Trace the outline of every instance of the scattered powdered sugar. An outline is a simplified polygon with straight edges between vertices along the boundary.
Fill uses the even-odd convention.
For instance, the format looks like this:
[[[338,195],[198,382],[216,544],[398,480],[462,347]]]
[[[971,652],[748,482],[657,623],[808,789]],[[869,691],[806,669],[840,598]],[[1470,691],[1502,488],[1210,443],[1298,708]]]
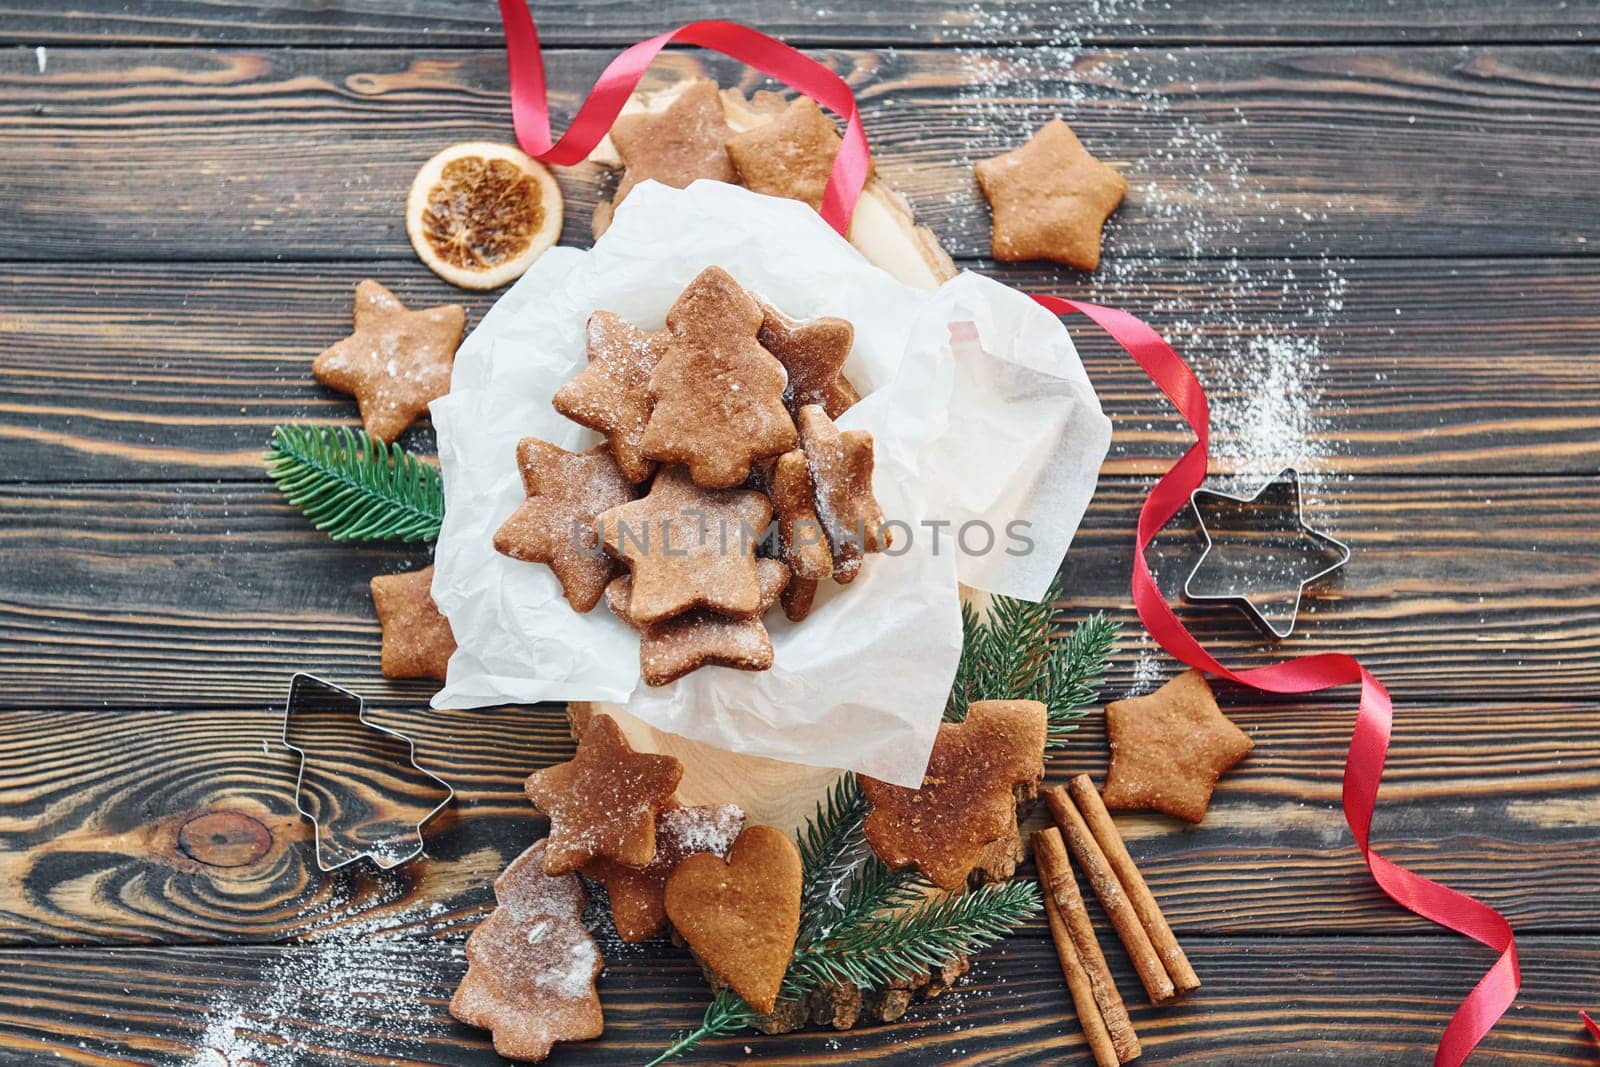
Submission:
[[[708,852],[725,858],[734,841],[744,827],[745,815],[738,805],[724,804],[713,808],[699,807],[679,807],[662,812],[658,817],[657,833],[666,841],[671,842],[680,856]]]
[[[1127,691],[1126,696],[1139,696],[1155,690],[1161,683],[1163,670],[1161,655],[1152,644],[1145,644],[1140,647],[1132,669],[1132,684]]]
[[[1245,219],[1290,233],[1326,218],[1332,202],[1285,204],[1269,191],[1229,143],[1250,121],[1246,111],[1190,113],[1193,93],[1171,94],[1167,86],[1215,79],[1214,60],[1198,51],[1087,52],[1082,42],[1098,34],[1139,35],[1142,0],[1101,0],[1087,4],[1029,5],[1025,22],[1006,6],[977,2],[951,15],[949,31],[958,40],[1020,40],[1056,27],[1042,44],[962,49],[963,85],[957,94],[970,121],[963,166],[1019,145],[1047,120],[1059,116],[1071,124],[1098,117],[1101,127],[1085,133],[1088,149],[1117,165],[1131,185],[1125,207],[1107,225],[1106,253],[1098,273],[1085,277],[1063,271],[1063,282],[1102,302],[1126,306],[1136,302],[1195,369],[1212,400],[1213,468],[1231,476],[1237,490],[1295,464],[1313,487],[1338,447],[1328,424],[1337,409],[1322,387],[1328,363],[1321,342],[1342,316],[1346,284],[1338,262],[1292,236],[1284,243],[1296,259],[1246,258],[1239,250]],[[946,207],[963,232],[983,232],[988,209],[975,190],[961,189]],[[1108,103],[1137,103],[1140,127],[1119,144],[1116,129],[1103,129]],[[1152,391],[1150,407],[1133,414],[1150,418],[1153,430],[1168,409]],[[1132,209],[1142,220],[1123,223]],[[1153,150],[1147,132],[1158,130]],[[1170,251],[1175,239],[1183,259]]]
[[[347,904],[336,901],[329,921],[312,927],[332,932],[309,935],[310,944],[289,948],[267,959],[258,980],[225,985],[208,1007],[204,1030],[188,1063],[200,1067],[287,1067],[326,1060],[340,1049],[369,1060],[417,1054],[417,1043],[437,1033],[440,1023],[424,999],[436,995],[440,982],[441,947],[437,941],[404,935],[450,930],[458,920],[442,902],[353,922],[339,921],[336,914]],[[447,960],[458,961],[462,952],[459,945],[442,946]],[[374,1021],[381,1021],[382,1031],[374,1031]]]

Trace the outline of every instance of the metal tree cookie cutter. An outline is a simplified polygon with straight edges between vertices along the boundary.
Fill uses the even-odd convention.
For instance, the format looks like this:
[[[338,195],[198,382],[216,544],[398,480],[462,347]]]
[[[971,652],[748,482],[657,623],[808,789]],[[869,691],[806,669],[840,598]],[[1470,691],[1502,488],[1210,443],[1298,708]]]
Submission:
[[[367,719],[363,697],[307,673],[294,674],[284,714],[282,744],[300,757],[294,796],[297,810],[313,823],[316,865],[323,872],[335,871],[365,857],[386,871],[417,857],[423,850],[422,828],[454,800],[454,787],[418,764],[411,738]],[[443,798],[426,810],[418,798],[418,781],[408,783],[396,772],[407,766],[444,792]],[[371,731],[374,743],[359,743],[350,737],[353,730]],[[313,765],[308,776],[308,756],[315,765],[325,760],[334,766],[325,771]]]
[[[1297,471],[1291,467],[1280,472],[1248,498],[1201,488],[1192,492],[1191,501],[1206,548],[1184,582],[1184,597],[1195,602],[1228,602],[1242,609],[1255,623],[1276,638],[1286,638],[1293,632],[1304,588],[1341,568],[1351,557],[1348,545],[1306,524],[1303,516]]]

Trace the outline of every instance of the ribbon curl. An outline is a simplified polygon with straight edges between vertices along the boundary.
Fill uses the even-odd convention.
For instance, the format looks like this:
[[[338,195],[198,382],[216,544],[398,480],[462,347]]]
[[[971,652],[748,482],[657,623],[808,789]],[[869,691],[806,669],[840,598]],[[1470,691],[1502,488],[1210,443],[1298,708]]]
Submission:
[[[1132,583],[1132,598],[1141,622],[1168,653],[1190,666],[1264,692],[1300,695],[1358,682],[1360,689],[1357,717],[1346,762],[1343,787],[1343,813],[1371,875],[1382,890],[1401,907],[1490,947],[1500,956],[1458,1008],[1444,1032],[1435,1055],[1435,1067],[1459,1067],[1513,1002],[1521,985],[1514,935],[1506,919],[1491,907],[1391,862],[1372,847],[1369,834],[1393,726],[1393,706],[1386,688],[1352,656],[1330,653],[1310,655],[1236,673],[1214,658],[1183,625],[1158,588],[1145,557],[1146,548],[1207,477],[1210,414],[1205,393],[1189,366],[1150,326],[1122,310],[1045,295],[1032,298],[1055,314],[1082,313],[1106,331],[1142,368],[1183,417],[1197,440],[1152,487],[1139,512]],[[521,147],[531,155],[558,166],[579,163],[603,139],[653,58],[670,43],[696,44],[726,54],[810,96],[846,120],[845,135],[826,188],[820,214],[832,228],[844,235],[869,171],[870,152],[854,96],[844,79],[796,50],[749,27],[721,20],[697,21],[629,47],[606,67],[559,142],[552,138],[546,83],[537,30],[524,0],[499,0],[505,29],[514,130]]]
[[[807,95],[845,120],[844,138],[825,189],[819,214],[839,234],[844,235],[868,175],[870,151],[853,92],[842,78],[790,46],[741,24],[720,20],[698,20],[629,47],[607,65],[559,141],[552,139],[545,73],[536,27],[525,0],[499,0],[506,42],[514,132],[521,147],[532,157],[566,167],[581,162],[605,137],[652,60],[670,43],[694,44],[717,51],[762,72]]]

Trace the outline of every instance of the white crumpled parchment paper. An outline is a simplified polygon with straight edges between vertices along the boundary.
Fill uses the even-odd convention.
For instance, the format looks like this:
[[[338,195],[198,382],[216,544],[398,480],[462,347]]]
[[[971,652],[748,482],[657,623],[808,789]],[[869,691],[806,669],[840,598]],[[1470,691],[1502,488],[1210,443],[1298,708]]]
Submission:
[[[931,292],[909,288],[872,265],[805,206],[720,183],[698,182],[683,191],[647,182],[634,190],[593,250],[551,249],[488,313],[457,353],[451,393],[432,405],[447,500],[432,592],[459,642],[435,707],[580,699],[618,702],[654,726],[733,751],[812,765],[852,769],[907,786],[919,785],[960,653],[959,584],[1034,600],[1043,595],[1089,502],[1111,431],[1064,326],[1023,294],[969,272]],[[551,395],[586,364],[585,322],[595,309],[610,309],[645,329],[656,329],[682,288],[708,265],[716,265],[793,317],[840,316],[855,324],[855,344],[845,372],[865,396],[838,421],[842,429],[868,429],[875,442],[874,490],[891,525],[893,548],[868,558],[859,578],[847,587],[824,583],[811,616],[798,625],[769,612],[776,665],[765,673],[706,667],[667,687],[649,688],[639,678],[637,636],[602,606],[583,616],[572,611],[550,569],[497,555],[491,535],[524,497],[513,454],[517,440],[532,434],[569,449],[587,448],[599,438],[555,412]]]

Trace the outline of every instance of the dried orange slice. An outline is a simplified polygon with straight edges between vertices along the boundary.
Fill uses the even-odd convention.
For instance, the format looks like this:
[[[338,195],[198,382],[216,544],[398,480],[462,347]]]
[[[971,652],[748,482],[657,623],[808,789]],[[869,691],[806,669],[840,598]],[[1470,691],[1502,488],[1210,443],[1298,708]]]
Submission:
[[[441,151],[423,165],[412,184],[406,208],[406,229],[416,253],[428,267],[451,284],[470,289],[493,289],[515,280],[560,237],[564,202],[551,172],[515,147],[485,142],[464,142]]]

